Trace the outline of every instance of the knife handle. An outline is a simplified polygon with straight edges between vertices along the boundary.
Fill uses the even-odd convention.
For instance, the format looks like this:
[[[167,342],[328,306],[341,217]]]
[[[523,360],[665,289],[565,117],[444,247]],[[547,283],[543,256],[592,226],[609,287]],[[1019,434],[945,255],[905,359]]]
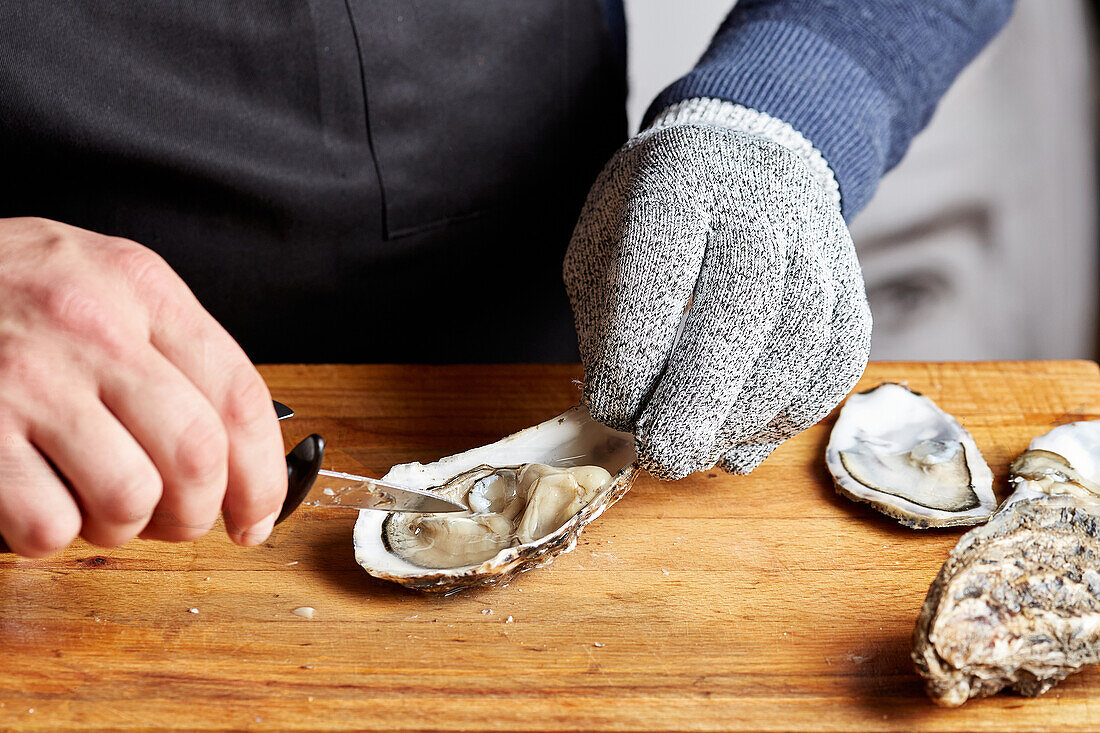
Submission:
[[[324,440],[320,435],[312,434],[300,442],[286,457],[288,488],[286,498],[276,524],[280,523],[295,511],[308,494],[316,478],[322,463],[325,446]],[[0,536],[0,553],[9,553],[10,549]]]
[[[275,523],[277,525],[291,515],[298,507],[309,493],[321,467],[325,448],[325,441],[319,434],[312,434],[301,441],[286,457],[288,480],[288,490],[282,509]]]

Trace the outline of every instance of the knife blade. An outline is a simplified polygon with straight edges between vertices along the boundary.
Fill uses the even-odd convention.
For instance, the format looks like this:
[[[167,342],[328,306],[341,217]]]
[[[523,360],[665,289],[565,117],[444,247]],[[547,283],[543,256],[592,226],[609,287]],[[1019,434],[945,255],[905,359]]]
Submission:
[[[430,492],[393,485],[367,477],[322,469],[318,474],[313,486],[302,504],[306,506],[315,506],[351,509],[369,509],[390,512],[436,513],[466,511],[467,507]]]
[[[305,497],[299,501],[296,497],[288,497],[288,502],[294,502],[288,507],[284,506],[284,516],[290,514],[299,504],[309,506],[323,506],[350,509],[369,509],[390,512],[438,513],[464,511],[468,508],[429,492],[393,485],[364,476],[320,469],[313,479],[312,485]],[[277,401],[272,402],[279,421],[293,417],[295,413],[293,409]],[[292,465],[291,457],[307,443],[308,438],[288,458],[288,467]],[[320,445],[323,455],[323,440],[318,436],[313,436]],[[310,479],[307,471],[300,478],[303,483]],[[319,459],[312,456],[311,451],[311,458],[319,463]]]

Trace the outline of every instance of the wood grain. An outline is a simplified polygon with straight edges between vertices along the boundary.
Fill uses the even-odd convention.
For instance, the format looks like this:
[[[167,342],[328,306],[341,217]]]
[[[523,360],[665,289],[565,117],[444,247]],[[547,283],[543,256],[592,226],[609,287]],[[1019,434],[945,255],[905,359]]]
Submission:
[[[503,588],[446,598],[424,596],[372,580],[353,563],[350,536],[354,516],[335,509],[303,509],[260,548],[237,549],[220,532],[188,545],[137,541],[110,551],[79,544],[49,560],[0,559],[0,729],[157,729],[706,730],[1080,730],[1100,727],[1100,673],[1085,671],[1036,701],[1005,695],[946,711],[930,704],[908,659],[909,636],[929,583],[961,531],[910,531],[834,495],[821,460],[831,419],[786,444],[749,478],[708,471],[669,485],[645,478],[583,536],[577,550]],[[479,445],[550,416],[577,401],[576,368],[553,366],[434,367],[281,365],[262,369],[276,398],[295,407],[299,416],[283,425],[288,446],[314,430],[328,438],[331,468],[362,467],[380,476],[393,462],[433,458]],[[860,387],[902,379],[955,415],[970,430],[1002,483],[1007,464],[1032,437],[1061,422],[1100,418],[1100,371],[1090,361],[958,364],[873,363]],[[312,621],[291,614],[299,605],[317,608]]]

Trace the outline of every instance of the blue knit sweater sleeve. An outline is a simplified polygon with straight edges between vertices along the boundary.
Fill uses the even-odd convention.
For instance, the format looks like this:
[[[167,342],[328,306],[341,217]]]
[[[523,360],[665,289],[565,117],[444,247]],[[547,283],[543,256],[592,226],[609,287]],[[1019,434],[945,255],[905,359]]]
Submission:
[[[692,71],[665,89],[649,107],[643,126],[668,105],[690,98],[709,97],[728,100],[779,118],[803,134],[822,154],[837,176],[845,219],[849,219],[868,202],[882,175],[900,160],[914,136],[926,125],[938,101],[956,76],[1008,20],[1014,0],[740,0],[723,24],[703,57]]]

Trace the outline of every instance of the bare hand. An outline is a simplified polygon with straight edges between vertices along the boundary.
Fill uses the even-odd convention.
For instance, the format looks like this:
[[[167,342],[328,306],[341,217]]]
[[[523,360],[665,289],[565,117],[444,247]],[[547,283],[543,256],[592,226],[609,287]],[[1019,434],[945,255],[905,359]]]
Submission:
[[[206,533],[223,510],[229,535],[239,544],[254,545],[266,540],[287,490],[281,436],[265,383],[239,346],[203,308],[185,284],[157,254],[131,241],[100,235],[45,219],[0,219],[0,534],[15,552],[36,558],[64,549],[77,535],[100,546],[115,546],[137,537],[186,542]]]

